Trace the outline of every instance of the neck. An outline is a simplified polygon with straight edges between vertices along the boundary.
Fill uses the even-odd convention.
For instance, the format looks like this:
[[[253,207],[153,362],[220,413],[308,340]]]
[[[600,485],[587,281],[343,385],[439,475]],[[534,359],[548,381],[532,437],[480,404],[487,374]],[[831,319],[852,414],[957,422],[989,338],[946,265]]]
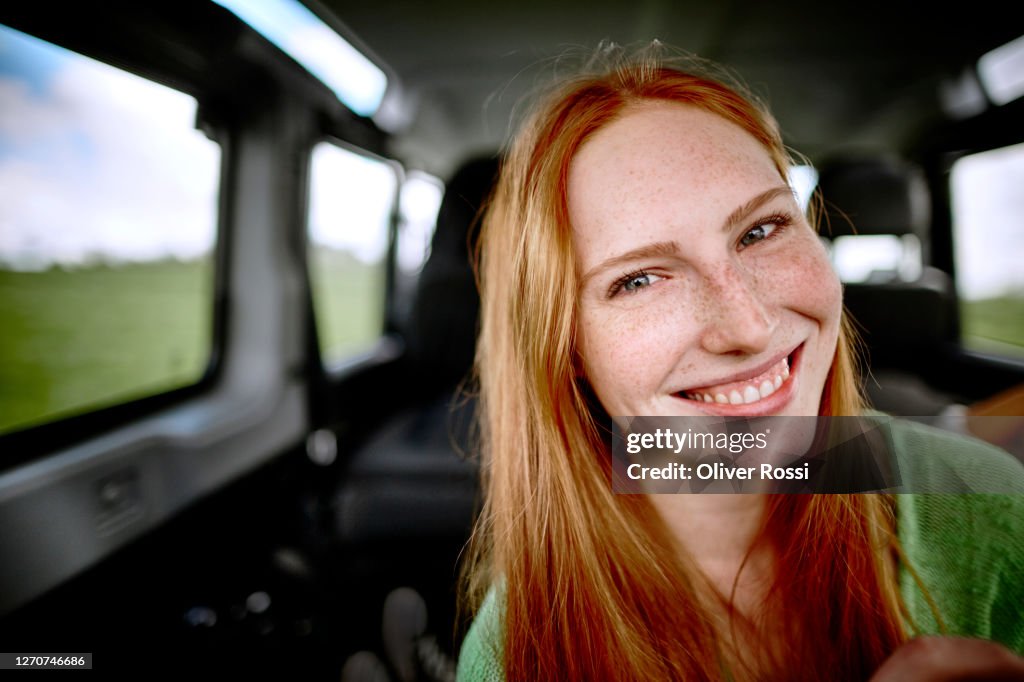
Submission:
[[[772,566],[771,553],[767,547],[755,547],[754,543],[762,525],[767,501],[765,495],[717,494],[650,495],[650,501],[682,551],[724,597],[731,597],[735,585],[734,605],[742,612],[760,601],[772,578]],[[740,583],[735,582],[742,564],[743,570]]]

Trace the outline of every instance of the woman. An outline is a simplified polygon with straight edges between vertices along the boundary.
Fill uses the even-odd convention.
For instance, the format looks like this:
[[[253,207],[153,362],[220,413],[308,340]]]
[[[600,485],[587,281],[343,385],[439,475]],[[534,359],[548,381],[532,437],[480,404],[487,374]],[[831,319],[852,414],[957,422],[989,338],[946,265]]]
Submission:
[[[482,331],[478,351],[486,500],[474,539],[468,590],[481,605],[463,648],[459,678],[570,680],[834,679],[905,678],[936,650],[929,643],[900,648],[910,635],[929,632],[997,638],[1011,646],[1024,647],[1024,624],[1016,613],[1024,596],[1016,571],[1024,571],[1021,498],[961,498],[946,505],[874,495],[613,495],[610,482],[608,415],[858,415],[864,411],[842,313],[841,289],[819,241],[787,186],[788,157],[774,120],[750,99],[714,80],[675,70],[645,58],[565,83],[541,105],[512,145],[481,234]],[[930,584],[914,568],[947,552],[951,532],[942,515],[1008,519],[1017,524],[966,550],[989,592],[976,602],[955,593],[966,566]],[[1020,660],[996,644],[941,639],[945,662],[964,660],[969,670],[1020,670]],[[950,450],[949,439],[913,431],[900,437],[911,448]],[[964,602],[973,616],[950,621],[943,598],[961,615]]]

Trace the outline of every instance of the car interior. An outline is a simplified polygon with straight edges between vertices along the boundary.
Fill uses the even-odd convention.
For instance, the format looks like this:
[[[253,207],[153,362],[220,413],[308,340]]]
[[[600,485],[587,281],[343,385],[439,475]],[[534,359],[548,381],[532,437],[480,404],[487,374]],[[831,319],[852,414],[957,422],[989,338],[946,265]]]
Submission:
[[[0,10],[0,527],[0,638],[7,652],[91,652],[95,670],[292,675],[314,679],[451,680],[467,618],[457,610],[460,562],[481,502],[472,367],[479,306],[472,257],[481,211],[499,172],[502,150],[536,89],[610,45],[642,45],[654,40],[733,70],[776,114],[788,146],[803,155],[823,239],[844,282],[844,300],[860,338],[866,393],[878,411],[971,427],[968,417],[982,417],[972,432],[1021,456],[1024,450],[1024,223],[1019,188],[1024,180],[1024,32],[1010,5],[986,3],[936,9],[900,1],[878,8],[850,1],[584,3],[350,2],[346,0],[266,1],[163,0],[143,3],[9,3]],[[352,52],[371,66],[367,77],[341,59]],[[369,99],[344,88],[377,82]]]

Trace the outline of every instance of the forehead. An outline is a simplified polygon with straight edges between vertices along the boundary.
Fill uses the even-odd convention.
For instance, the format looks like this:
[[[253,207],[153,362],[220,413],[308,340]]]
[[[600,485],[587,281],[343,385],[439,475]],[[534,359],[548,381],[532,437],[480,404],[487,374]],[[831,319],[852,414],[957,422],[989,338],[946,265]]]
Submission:
[[[573,171],[594,163],[615,162],[623,173],[635,174],[653,171],[668,165],[671,170],[701,177],[713,172],[740,170],[730,165],[756,163],[760,170],[767,169],[777,180],[778,174],[767,150],[744,129],[720,116],[693,105],[658,101],[633,104],[619,117],[593,134],[579,149],[572,163]],[[708,182],[729,178],[706,177]]]
[[[594,134],[579,150],[570,165],[568,195],[570,217],[576,237],[601,237],[599,233],[613,230],[619,238],[663,240],[665,228],[694,228],[712,223],[717,227],[736,207],[761,192],[784,183],[766,149],[745,130],[719,116],[691,105],[657,102],[633,106],[626,113]]]

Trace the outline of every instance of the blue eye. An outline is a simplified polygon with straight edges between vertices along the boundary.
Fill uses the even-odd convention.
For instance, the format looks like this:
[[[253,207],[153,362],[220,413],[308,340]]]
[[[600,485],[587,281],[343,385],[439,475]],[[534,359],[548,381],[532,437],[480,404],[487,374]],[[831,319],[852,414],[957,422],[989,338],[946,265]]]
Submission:
[[[773,225],[758,225],[747,232],[740,240],[740,244],[745,247],[766,239],[777,227]]]
[[[613,283],[608,293],[609,298],[621,293],[633,294],[652,285],[664,277],[644,271],[637,271],[625,275]]]
[[[739,247],[747,247],[775,236],[783,229],[791,224],[792,220],[791,216],[784,214],[777,214],[766,217],[760,220],[742,236],[739,242]]]
[[[651,285],[650,275],[646,274],[641,274],[632,277],[623,284],[622,288],[626,291],[634,291],[647,286]]]

